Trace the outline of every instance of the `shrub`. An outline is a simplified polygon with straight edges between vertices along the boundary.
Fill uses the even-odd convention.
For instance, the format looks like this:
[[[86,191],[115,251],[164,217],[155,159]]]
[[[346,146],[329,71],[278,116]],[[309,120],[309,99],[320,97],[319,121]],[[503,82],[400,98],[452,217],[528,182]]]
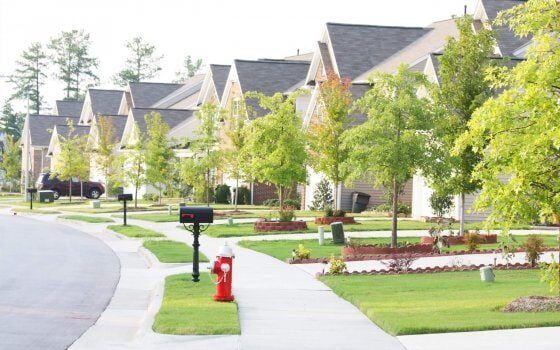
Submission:
[[[299,244],[298,248],[293,250],[292,253],[293,258],[302,259],[309,259],[310,257],[311,252],[309,249],[305,248],[303,244]]]
[[[332,189],[330,184],[327,180],[323,178],[317,185],[314,190],[312,203],[310,207],[311,210],[324,210],[328,208],[332,207],[333,201]]]
[[[155,193],[146,193],[142,196],[144,200],[156,202],[159,201],[159,195]]]
[[[387,267],[390,271],[401,272],[407,272],[410,268],[415,260],[418,259],[414,255],[409,253],[410,254],[392,254],[388,261],[381,261],[381,263]]]
[[[206,203],[207,199],[206,189],[203,186],[199,191],[195,191],[194,196],[195,202],[198,203]],[[209,189],[209,201],[210,203],[214,202],[214,190],[211,186]]]
[[[476,250],[479,246],[483,240],[482,239],[482,238],[478,232],[474,233],[468,233],[464,234],[463,239],[463,241],[469,252],[472,252]]]
[[[301,202],[300,201],[296,199],[289,198],[284,201],[284,206],[293,208],[297,210],[300,210],[301,206]]]
[[[250,204],[251,202],[251,196],[250,191],[248,188],[244,187],[238,187],[237,190],[237,204]]]
[[[509,263],[511,259],[515,256],[515,252],[517,248],[517,242],[512,233],[508,234],[505,241],[501,241],[498,245],[499,248],[501,252],[502,258],[506,260],[506,266],[509,266]]]
[[[398,213],[401,214],[410,215],[412,211],[411,210],[411,206],[405,203],[398,203],[397,210]]]
[[[279,200],[277,199],[268,199],[264,201],[263,200],[263,205],[270,208],[275,208],[279,207]]]
[[[334,214],[333,209],[329,207],[324,210],[325,214],[325,217],[330,217],[334,216]]]
[[[333,216],[338,217],[343,217],[347,214],[346,213],[344,210],[334,210],[333,212]]]
[[[376,205],[375,210],[378,212],[391,212],[392,210],[392,206],[388,204],[381,204],[377,206]]]
[[[221,185],[216,186],[215,193],[215,203],[223,204],[227,204],[231,201],[229,201],[230,197],[230,186],[229,186],[225,184],[221,184]]]
[[[288,222],[293,220],[294,218],[295,220],[295,214],[293,208],[287,207],[284,208],[278,211],[278,218],[280,222]]]
[[[330,264],[329,273],[332,275],[337,275],[341,274],[347,270],[347,266],[342,258],[336,258],[332,255],[330,259]]]
[[[434,191],[430,197],[429,202],[432,209],[437,217],[442,217],[449,212],[450,209],[453,204],[453,197],[450,195],[438,192],[439,191]]]
[[[543,239],[537,235],[530,234],[527,239],[521,246],[526,249],[526,260],[531,263],[532,267],[536,266],[536,262],[540,259],[544,245]]]

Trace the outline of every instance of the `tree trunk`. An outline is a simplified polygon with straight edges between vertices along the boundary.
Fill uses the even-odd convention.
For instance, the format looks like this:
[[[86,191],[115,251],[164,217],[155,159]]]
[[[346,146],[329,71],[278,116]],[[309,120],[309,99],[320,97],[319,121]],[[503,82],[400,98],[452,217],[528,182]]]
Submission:
[[[460,220],[459,235],[461,235],[461,237],[464,233],[464,215],[465,195],[462,191],[460,194],[460,201],[459,220]]]
[[[238,209],[238,194],[239,184],[239,180],[240,179],[236,178],[236,185],[234,197],[234,210],[237,211]]]
[[[158,204],[161,205],[162,203],[162,186],[160,183],[160,187],[158,189],[159,193],[159,197]]]
[[[80,181],[80,199],[83,199],[83,181]]]
[[[70,178],[69,183],[69,201],[71,204],[72,198],[72,178]]]
[[[279,200],[279,207],[281,211],[283,208],[284,199],[283,196],[283,190],[281,185],[278,186]]]
[[[209,191],[210,175],[210,170],[211,169],[207,168],[206,175],[206,201],[207,207],[209,207],[210,195]]]
[[[336,210],[340,210],[340,204],[338,200],[339,194],[339,184],[340,183],[336,182],[334,184],[334,209]]]
[[[391,243],[391,247],[396,249],[397,245],[397,229],[398,207],[398,185],[395,177],[393,180],[393,213],[392,222]]]
[[[139,184],[137,181],[135,184],[135,195],[134,199],[135,201],[134,205],[135,209],[137,208],[138,190]]]

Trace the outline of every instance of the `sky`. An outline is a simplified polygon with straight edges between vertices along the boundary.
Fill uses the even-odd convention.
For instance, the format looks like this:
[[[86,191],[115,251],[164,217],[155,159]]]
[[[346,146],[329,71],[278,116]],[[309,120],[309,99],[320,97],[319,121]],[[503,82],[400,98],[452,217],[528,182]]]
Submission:
[[[465,4],[469,13],[473,13],[477,0],[325,0],[318,1],[292,0],[273,1],[257,0],[204,0],[200,1],[178,0],[101,0],[93,1],[59,0],[0,0],[0,104],[11,94],[12,86],[2,77],[13,73],[16,61],[23,51],[34,42],[48,43],[49,39],[64,31],[83,28],[92,38],[91,54],[99,59],[98,75],[101,81],[100,88],[114,88],[110,78],[123,67],[127,56],[125,42],[138,35],[155,45],[158,53],[164,55],[161,65],[163,71],[151,81],[170,82],[175,78],[175,72],[181,69],[183,60],[188,55],[202,59],[205,64],[214,63],[229,64],[234,59],[276,58],[313,51],[315,43],[320,39],[326,22],[410,26],[426,26],[433,22],[463,14]],[[52,68],[43,90],[48,105],[53,106],[55,100],[64,98],[62,87],[53,76]],[[23,109],[25,104],[19,103],[16,108]]]

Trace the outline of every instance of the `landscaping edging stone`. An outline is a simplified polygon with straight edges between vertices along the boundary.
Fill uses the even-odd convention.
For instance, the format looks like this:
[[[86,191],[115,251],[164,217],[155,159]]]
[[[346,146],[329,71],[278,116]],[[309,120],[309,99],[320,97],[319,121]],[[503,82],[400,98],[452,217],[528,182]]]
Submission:
[[[352,275],[395,275],[402,274],[425,273],[448,272],[471,271],[478,270],[483,267],[490,266],[495,270],[510,270],[533,269],[538,269],[538,266],[532,267],[530,263],[516,263],[507,265],[505,264],[489,265],[485,264],[457,266],[439,266],[409,269],[408,271],[398,271],[382,269],[378,270],[345,272],[339,275],[347,276]],[[328,272],[324,274],[318,273],[317,272],[316,277],[332,275]]]
[[[329,225],[334,222],[341,222],[344,224],[351,224],[355,223],[355,218],[353,217],[336,217],[332,216],[334,217],[317,217],[314,222],[315,224],[324,225]]]
[[[482,240],[481,244],[490,244],[497,243],[497,234],[482,234],[479,236],[483,239]],[[459,245],[464,244],[463,237],[464,236],[443,236],[447,238],[449,244],[452,245]],[[420,243],[423,244],[429,244],[429,245],[433,244],[433,238],[429,236],[423,236],[425,237],[421,237]]]
[[[352,256],[373,255],[378,255],[401,254],[405,253],[420,254],[426,254],[432,252],[432,244],[415,244],[406,246],[394,248],[388,247],[382,247],[374,245],[345,246],[341,248],[341,254],[343,258]]]
[[[283,231],[288,231],[307,230],[307,222],[299,220],[297,221],[280,222],[276,221],[258,221],[254,223],[254,230],[257,232]]]

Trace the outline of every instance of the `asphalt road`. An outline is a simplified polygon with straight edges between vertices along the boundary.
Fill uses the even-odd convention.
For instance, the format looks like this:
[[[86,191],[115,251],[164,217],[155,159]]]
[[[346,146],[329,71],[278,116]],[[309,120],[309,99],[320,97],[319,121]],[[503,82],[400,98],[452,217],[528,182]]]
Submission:
[[[58,224],[41,222],[19,216],[10,216],[0,215],[0,349],[66,349],[97,320],[110,301],[119,278],[120,265],[118,259],[112,251],[99,240],[87,234]]]

